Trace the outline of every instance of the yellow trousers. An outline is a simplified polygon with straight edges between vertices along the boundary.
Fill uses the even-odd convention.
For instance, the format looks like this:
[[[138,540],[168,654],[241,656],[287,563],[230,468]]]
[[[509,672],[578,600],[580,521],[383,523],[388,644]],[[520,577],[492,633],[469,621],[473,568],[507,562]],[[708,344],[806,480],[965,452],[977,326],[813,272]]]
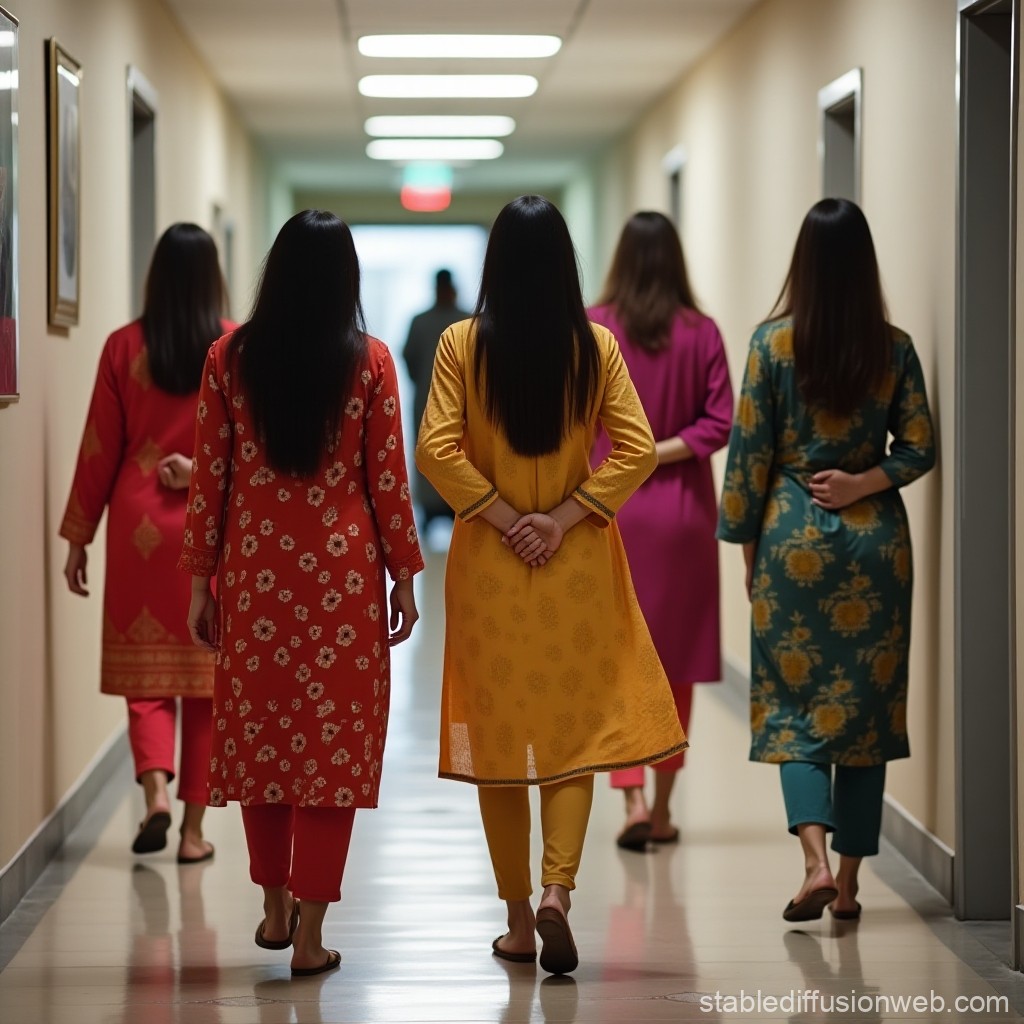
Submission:
[[[478,790],[482,820],[498,888],[499,899],[508,900],[528,899],[533,892],[530,867],[530,842],[531,820],[528,785],[496,787],[480,786]],[[540,786],[541,822],[543,840],[542,885],[561,884],[571,890],[575,888],[575,877],[579,868],[593,797],[594,775],[583,775],[561,782]]]

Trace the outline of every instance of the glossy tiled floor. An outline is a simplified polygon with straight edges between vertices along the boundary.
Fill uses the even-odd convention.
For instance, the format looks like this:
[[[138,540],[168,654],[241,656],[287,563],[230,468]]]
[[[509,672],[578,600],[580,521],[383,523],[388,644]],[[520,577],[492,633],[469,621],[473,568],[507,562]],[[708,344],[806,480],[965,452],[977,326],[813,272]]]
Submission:
[[[935,935],[934,928],[870,870],[864,874],[862,923],[837,925],[827,917],[797,932],[783,923],[779,912],[796,884],[799,862],[795,841],[785,834],[775,771],[746,761],[747,731],[741,719],[711,687],[698,692],[691,750],[675,804],[685,837],[682,845],[643,855],[617,851],[611,840],[619,823],[619,803],[600,781],[572,919],[583,962],[572,978],[550,979],[533,967],[505,964],[490,957],[489,941],[504,928],[481,833],[473,788],[435,778],[441,625],[441,560],[435,557],[421,594],[423,615],[415,641],[396,651],[394,704],[380,811],[359,814],[343,901],[328,917],[328,944],[343,951],[343,968],[319,979],[290,981],[287,954],[261,951],[251,942],[261,903],[249,879],[237,808],[210,812],[208,832],[219,848],[211,864],[178,869],[170,852],[134,860],[127,850],[140,809],[138,793],[130,784],[95,844],[0,975],[0,1020],[5,1024],[265,1024],[337,1022],[614,1022],[758,1020],[1024,1020],[1011,1010],[982,1012],[895,1011],[871,1013],[759,1012],[726,1001],[758,991],[776,997],[807,989],[833,995],[989,997],[1015,984],[993,961],[972,969]],[[5,927],[8,947],[27,914],[19,910]]]

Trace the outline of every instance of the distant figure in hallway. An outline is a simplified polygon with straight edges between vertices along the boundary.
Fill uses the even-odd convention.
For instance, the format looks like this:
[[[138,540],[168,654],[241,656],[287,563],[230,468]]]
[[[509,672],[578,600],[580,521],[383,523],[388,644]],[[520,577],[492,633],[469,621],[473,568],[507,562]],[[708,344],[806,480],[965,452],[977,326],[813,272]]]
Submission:
[[[571,238],[560,212],[542,196],[523,196],[503,208],[493,225],[485,257],[479,302],[472,320],[454,325],[441,338],[416,454],[418,466],[457,512],[446,570],[446,638],[442,702],[440,776],[476,784],[499,897],[507,902],[509,931],[492,942],[496,957],[529,963],[536,959],[535,928],[543,940],[540,966],[557,975],[574,970],[579,960],[567,918],[592,804],[593,773],[648,763],[678,754],[686,746],[668,684],[632,588],[614,514],[656,466],[654,441],[613,335],[586,320]],[[544,890],[536,916],[531,905],[529,785],[540,785]],[[612,441],[607,459],[593,473],[587,461],[599,421]]]
[[[932,468],[936,452],[922,371],[910,337],[889,323],[871,234],[860,208],[845,199],[825,199],[811,208],[801,227],[787,278],[773,314],[753,335],[729,451],[717,536],[743,545],[751,613],[751,759],[779,764],[790,832],[799,836],[805,862],[804,881],[782,915],[788,922],[818,919],[827,905],[837,919],[859,918],[858,873],[862,857],[878,853],[886,762],[908,756],[907,693],[912,587],[912,559],[908,521],[899,490]],[[834,877],[825,850],[828,831],[840,862]]]
[[[442,333],[452,324],[469,318],[471,314],[457,306],[457,295],[450,270],[442,269],[437,272],[435,280],[436,300],[434,306],[413,318],[403,352],[403,357],[414,388],[413,424],[414,432],[418,432],[427,400],[433,369],[435,353]],[[425,535],[431,521],[438,518],[452,519],[454,512],[424,476],[417,471],[413,477],[413,496],[420,510],[420,523]]]
[[[718,543],[715,538],[717,506],[710,456],[727,443],[732,419],[733,397],[724,345],[716,323],[699,312],[691,290],[680,240],[671,220],[658,212],[640,212],[631,217],[622,231],[599,305],[588,311],[591,320],[608,328],[618,339],[622,355],[656,439],[657,468],[622,508],[617,518],[639,603],[671,685],[681,726],[688,735],[694,682],[715,682],[721,677],[720,648]],[[644,852],[648,843],[676,843],[680,831],[671,823],[670,797],[685,755],[681,753],[654,765],[654,805],[645,802],[643,766],[611,773],[611,785],[624,791],[626,820],[616,842],[623,848]],[[593,464],[603,461],[612,446],[602,430],[594,443]]]
[[[338,901],[356,809],[377,807],[389,707],[390,647],[408,637],[417,618],[412,576],[422,568],[406,475],[396,371],[386,345],[364,334],[359,266],[349,227],[329,213],[305,210],[284,224],[266,259],[251,318],[211,348],[204,371],[181,568],[194,576],[188,626],[197,645],[218,652],[214,696],[215,738],[209,764],[210,803],[240,802],[253,880],[264,889],[264,914],[254,938],[262,949],[291,949],[292,976],[315,975],[338,967],[341,954],[323,947],[322,926],[329,903]],[[388,610],[385,568],[394,581]],[[209,585],[218,573],[216,601]]]
[[[181,698],[181,749],[178,796],[185,804],[178,858],[182,864],[210,859],[214,848],[202,838],[202,821],[206,806],[214,658],[193,646],[183,618],[190,599],[188,583],[174,570],[181,544],[202,367],[210,344],[235,325],[221,318],[227,296],[213,239],[196,224],[177,223],[168,228],[157,243],[148,272],[142,317],[110,335],[103,350],[70,496],[59,534],[69,542],[65,574],[70,592],[87,597],[87,552],[105,507],[108,511],[101,678],[101,692],[126,697],[136,777],[144,791],[147,810],[131,849],[138,854],[163,850],[171,820],[168,783],[175,778],[176,699]]]

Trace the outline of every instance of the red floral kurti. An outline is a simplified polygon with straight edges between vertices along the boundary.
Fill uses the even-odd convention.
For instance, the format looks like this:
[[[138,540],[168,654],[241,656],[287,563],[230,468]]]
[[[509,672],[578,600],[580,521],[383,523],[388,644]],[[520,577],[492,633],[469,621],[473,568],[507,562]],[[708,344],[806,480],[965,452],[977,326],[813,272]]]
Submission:
[[[398,581],[422,569],[407,481],[395,368],[386,345],[370,338],[366,360],[355,376],[335,441],[316,476],[308,478],[277,472],[267,464],[238,380],[237,361],[229,335],[213,345],[207,361],[197,417],[195,455],[181,568],[197,576],[217,573],[222,643],[215,674],[213,749],[211,753],[210,803],[288,803],[303,806],[376,807],[389,708],[390,665],[384,567]]]
[[[161,486],[156,471],[162,457],[176,453],[192,455],[198,395],[170,395],[152,383],[141,322],[136,321],[111,334],[103,349],[69,500],[59,534],[73,543],[91,544],[105,507],[109,506],[107,533],[101,680],[102,692],[133,698],[211,697],[213,685],[213,658],[193,645],[185,622],[191,593],[188,582],[175,569],[183,537],[186,492]],[[226,331],[235,325],[223,322]]]

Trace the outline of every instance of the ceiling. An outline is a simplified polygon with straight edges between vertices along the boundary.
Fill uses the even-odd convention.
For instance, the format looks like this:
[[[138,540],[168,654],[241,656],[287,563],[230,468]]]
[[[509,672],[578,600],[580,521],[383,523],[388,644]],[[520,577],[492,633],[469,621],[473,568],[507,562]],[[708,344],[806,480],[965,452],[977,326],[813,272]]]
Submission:
[[[621,133],[758,0],[286,0],[165,0],[258,142],[294,188],[347,191],[389,191],[396,188],[400,172],[391,165],[366,158],[364,120],[374,114],[508,113],[518,122],[501,158],[456,168],[456,190],[477,192],[538,190],[562,186],[579,162],[599,151]],[[419,33],[540,33],[561,36],[564,46],[554,57],[541,60],[403,60],[366,58],[355,45],[362,34]],[[526,99],[423,100],[369,99],[358,94],[357,81],[366,74],[427,73],[528,73],[540,79],[537,93]]]

